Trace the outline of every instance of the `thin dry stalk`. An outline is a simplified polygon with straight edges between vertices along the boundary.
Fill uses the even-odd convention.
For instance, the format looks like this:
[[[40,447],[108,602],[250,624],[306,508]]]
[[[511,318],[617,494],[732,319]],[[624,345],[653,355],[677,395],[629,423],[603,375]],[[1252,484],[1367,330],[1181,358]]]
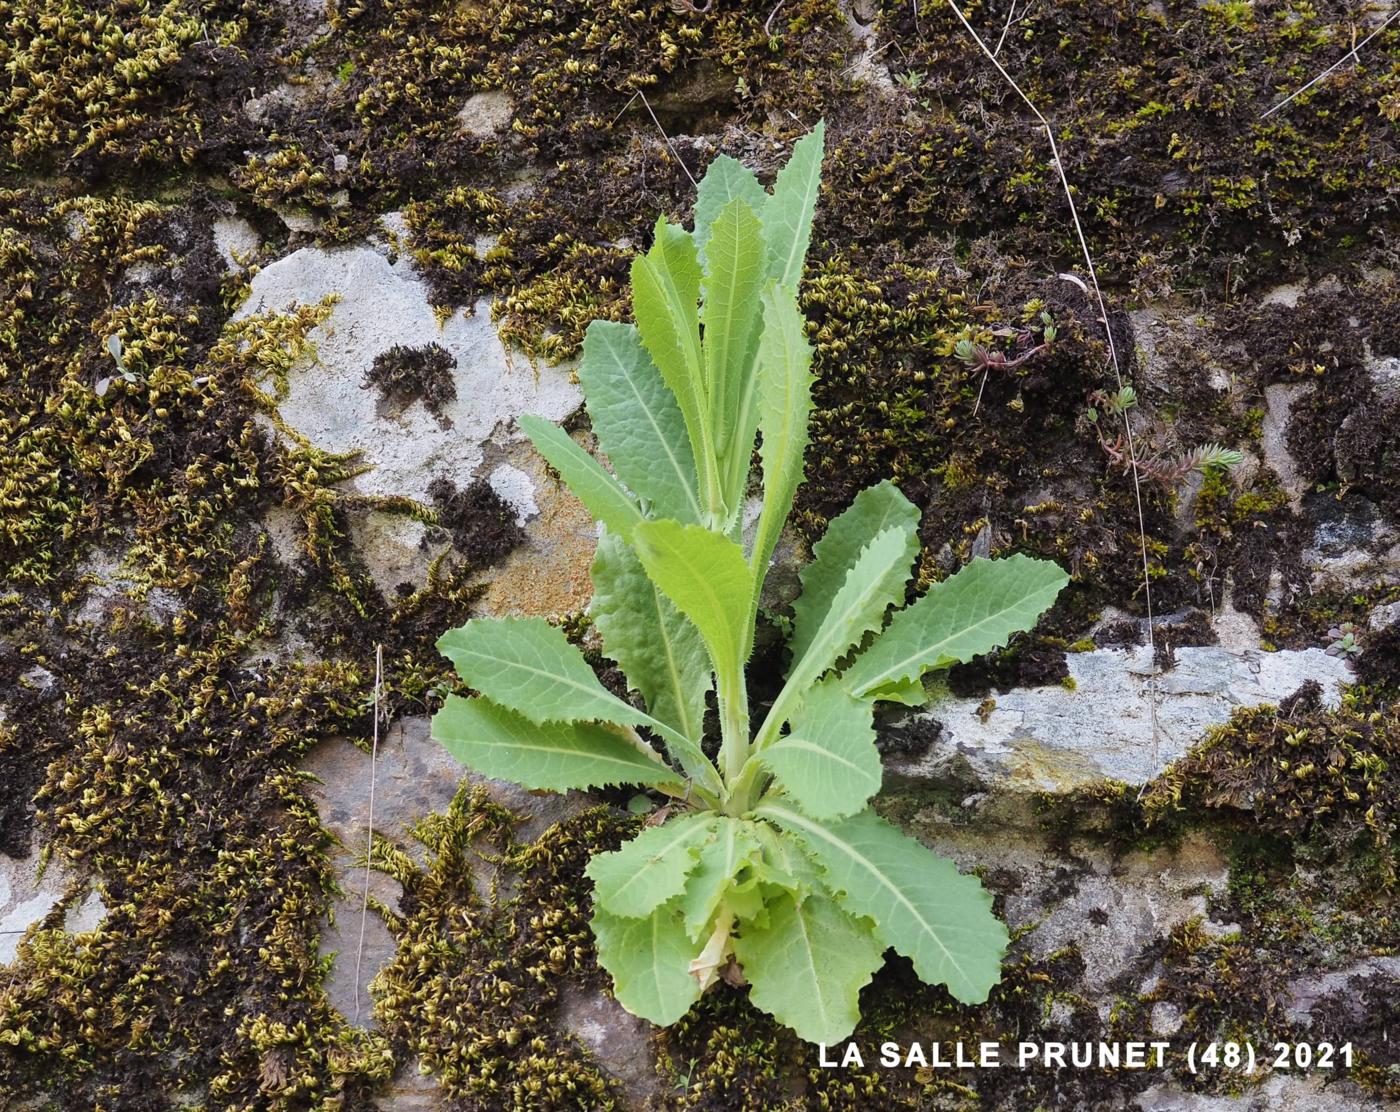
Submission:
[[[1016,11],[1017,4],[1017,0],[1011,0],[1008,9],[1006,20],[1002,29],[1001,34],[995,47],[992,52],[994,57],[998,55],[1005,41],[1010,28],[1013,23]]]
[[[1358,51],[1387,28],[1392,23],[1400,18],[1400,7],[1394,12],[1360,42],[1356,42],[1353,34],[1353,46],[1338,61],[1291,94],[1261,114],[1260,119],[1264,119],[1279,111],[1311,88],[1324,80],[1349,60],[1358,60]]]
[[[1096,270],[1078,214],[1071,187],[1066,175],[1051,125],[972,27],[954,0],[947,0],[948,5],[982,52],[1036,118],[1044,130],[1055,168],[1061,182],[1105,332],[1112,367],[1119,390],[1123,385],[1120,363],[1106,306],[1097,277]],[[1132,467],[1132,478],[1138,521],[1149,652],[1155,662],[1155,627],[1150,578],[1150,564],[1146,542],[1145,517],[1138,472],[1136,444],[1126,411],[1122,416],[1126,447]],[[1154,673],[1148,675],[1148,696],[1152,741],[1152,765],[1149,776],[1158,770],[1160,751],[1158,713],[1158,690]]]
[[[360,1016],[361,972],[366,930],[371,872],[378,744],[381,716],[381,698],[383,678],[383,645],[376,645],[372,745],[370,771],[370,783],[365,856],[365,871],[355,967],[355,998],[353,1022],[358,1024]]]
[[[698,183],[691,173],[659,121],[643,91],[638,90],[637,94],[641,99],[649,115],[666,143],[669,150],[693,186],[698,187]]]

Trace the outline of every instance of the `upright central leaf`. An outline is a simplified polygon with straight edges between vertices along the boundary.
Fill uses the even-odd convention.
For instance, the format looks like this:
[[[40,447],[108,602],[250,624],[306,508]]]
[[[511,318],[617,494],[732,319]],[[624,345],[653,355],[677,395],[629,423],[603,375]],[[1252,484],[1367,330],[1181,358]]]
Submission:
[[[819,191],[821,165],[824,147],[824,122],[819,122],[810,132],[795,144],[792,156],[778,175],[773,194],[765,207],[763,218],[765,236],[769,246],[769,274],[778,280],[781,286],[795,296],[801,279]]]
[[[707,246],[716,219],[728,203],[736,198],[742,198],[755,213],[762,213],[770,198],[753,173],[732,157],[720,154],[711,162],[698,186],[694,212],[694,238],[701,263],[707,263]]]
[[[733,515],[738,509],[753,443],[752,430],[745,443],[739,425],[741,402],[754,377],[752,372],[760,312],[758,294],[764,277],[765,247],[759,220],[747,202],[737,197],[722,209],[711,228],[703,290],[703,354],[711,417],[711,428],[728,510]]]
[[[643,347],[635,326],[594,320],[586,332],[578,375],[589,400],[588,410],[594,432],[620,478],[636,493],[646,499],[658,515],[696,524],[704,520],[694,454],[688,441],[685,422],[675,397]]]
[[[707,510],[712,514],[722,509],[711,429],[710,404],[704,378],[698,308],[702,276],[693,239],[684,229],[658,219],[652,249],[632,261],[633,306],[642,343],[680,407],[693,455],[700,469]]]
[[[739,546],[725,537],[699,526],[687,526],[671,521],[655,521],[638,526],[635,532],[636,549],[649,576],[699,630],[722,681],[734,681],[746,655],[749,607],[752,589],[750,570]]]
[[[763,467],[764,497],[752,558],[757,588],[761,586],[780,533],[792,508],[793,500],[802,475],[803,455],[808,442],[808,424],[812,408],[810,365],[813,353],[806,339],[804,321],[791,297],[773,283],[764,290],[762,301],[764,326],[759,349],[761,376],[757,387],[759,424],[762,434],[760,453]]]

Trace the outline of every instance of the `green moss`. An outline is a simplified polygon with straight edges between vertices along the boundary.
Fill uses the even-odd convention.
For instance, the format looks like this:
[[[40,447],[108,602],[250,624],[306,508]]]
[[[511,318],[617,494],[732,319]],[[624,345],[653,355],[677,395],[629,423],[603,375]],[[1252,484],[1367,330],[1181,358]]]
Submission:
[[[421,870],[403,853],[381,845],[378,864],[405,885],[404,914],[387,914],[399,951],[372,984],[375,1010],[395,1048],[404,1056],[417,1056],[435,1075],[447,1096],[501,1109],[613,1108],[618,1094],[575,1042],[552,1022],[564,986],[571,981],[599,983],[587,921],[590,907],[582,869],[594,851],[615,847],[630,824],[608,808],[597,808],[556,825],[530,845],[518,846],[511,839],[512,817],[478,790],[464,786],[445,814],[429,816],[413,832],[430,856]],[[475,893],[473,870],[512,877],[516,893],[494,908]]]
[[[1395,834],[1399,822],[1390,803],[1397,795],[1396,775],[1400,725],[1395,706],[1362,688],[1348,689],[1339,708],[1330,711],[1319,706],[1316,692],[1281,712],[1272,708],[1237,711],[1228,725],[1219,728],[1152,786],[1147,798],[1150,810],[1203,809],[1226,812],[1248,806],[1256,828],[1282,837],[1319,839],[1339,849],[1355,848],[1374,882],[1388,888],[1396,882]]]
[[[384,1036],[354,1031],[325,1001],[315,943],[332,884],[326,838],[295,768],[315,739],[363,732],[371,645],[384,641],[390,712],[431,712],[449,678],[431,640],[465,615],[480,585],[468,560],[442,558],[418,593],[382,600],[346,540],[348,499],[335,485],[361,465],[266,430],[288,370],[326,307],[227,323],[245,279],[226,279],[206,228],[232,206],[266,229],[270,210],[309,210],[327,245],[365,237],[383,211],[403,210],[402,251],[423,271],[442,315],[489,298],[504,338],[545,359],[572,355],[590,318],[627,318],[626,269],[659,213],[685,218],[697,174],[719,145],[768,175],[805,124],[826,115],[832,152],[804,297],[820,380],[800,525],[811,536],[866,483],[893,476],[925,512],[920,579],[934,581],[985,546],[1056,557],[1077,579],[1042,640],[1024,643],[970,680],[1054,678],[1063,647],[1104,604],[1137,607],[1139,544],[1147,547],[1158,610],[1218,602],[1228,572],[1236,605],[1262,607],[1292,511],[1277,483],[1207,480],[1183,536],[1167,492],[1145,489],[1146,538],[1140,538],[1133,487],[1077,422],[1091,392],[1110,383],[1097,307],[1050,273],[1080,251],[1039,136],[947,10],[891,0],[872,6],[875,54],[858,65],[844,5],[818,0],[771,5],[340,3],[329,35],[308,42],[283,7],[217,0],[82,5],[69,0],[0,0],[0,125],[8,157],[0,175],[0,555],[0,674],[24,732],[0,726],[0,833],[22,853],[37,792],[39,839],[101,889],[112,914],[93,935],[70,939],[52,919],[28,940],[0,1024],[0,1085],[86,1107],[118,1101],[124,1084],[222,1106],[361,1108],[390,1067],[417,1053],[460,1099],[498,1106],[602,1106],[617,1096],[545,1012],[556,976],[594,985],[578,877],[587,847],[610,839],[616,820],[599,812],[553,831],[535,851],[499,844],[523,886],[493,917],[467,881],[472,846],[509,842],[506,818],[469,795],[419,831],[433,855],[423,870],[376,846],[414,896],[390,917],[403,945],[380,985]],[[1336,457],[1339,426],[1355,408],[1359,344],[1335,323],[1357,314],[1374,354],[1396,354],[1394,284],[1377,278],[1271,318],[1244,290],[1377,248],[1398,180],[1388,152],[1400,80],[1395,27],[1281,114],[1260,113],[1336,59],[1350,42],[1349,16],[1308,5],[1074,3],[1023,13],[998,55],[1051,117],[1112,309],[1185,289],[1239,300],[1240,320],[1204,321],[1200,350],[1164,353],[1167,398],[1143,397],[1154,451],[1220,438],[1246,447],[1262,433],[1256,387],[1304,377],[1318,386],[1296,454],[1308,479],[1384,501],[1384,437],[1350,477]],[[1061,839],[1149,850],[1202,823],[1238,836],[1229,899],[1246,935],[1215,940],[1195,924],[1169,941],[1162,999],[1183,1004],[1191,1031],[1268,1029],[1267,966],[1295,953],[1340,956],[1395,942],[1380,896],[1394,877],[1392,706],[1374,690],[1333,711],[1242,715],[1140,799],[1112,784],[1044,816]],[[680,1106],[908,1107],[976,1099],[947,1076],[797,1069],[801,1048],[732,993],[712,995],[663,1041]],[[985,1009],[962,1009],[894,963],[868,991],[863,1035],[1037,1031],[1052,1002],[1097,1025],[1067,986],[1082,972],[1071,953],[1010,963],[1006,985]],[[1302,646],[1396,596],[1390,588],[1293,598],[1265,620],[1273,643]],[[1061,333],[1050,350],[985,379],[951,356],[962,337],[1014,354],[1032,346],[1043,310]],[[513,119],[497,136],[463,135],[456,115],[468,95],[492,89],[510,97]],[[1066,1095],[1009,1075],[979,1079],[982,1099],[1028,1108]],[[79,622],[94,552],[121,558],[123,589]],[[290,510],[298,553],[285,567],[261,521],[271,508]],[[136,377],[97,397],[115,334]],[[1122,1097],[1121,1078],[1065,1081],[1084,1103]],[[892,90],[864,79],[894,57],[924,81]],[[1349,890],[1302,879],[1336,861],[1366,881]],[[34,665],[59,677],[53,698],[18,681]],[[1207,362],[1231,373],[1227,398],[1199,386]],[[295,639],[320,665],[266,658]],[[1153,1001],[1133,998],[1114,1013],[1126,1031]],[[999,12],[972,3],[974,26],[1000,25]],[[434,512],[398,501],[383,505],[433,523]],[[1261,793],[1257,820],[1240,809],[1248,791]],[[1387,1093],[1379,1066],[1362,1080]]]

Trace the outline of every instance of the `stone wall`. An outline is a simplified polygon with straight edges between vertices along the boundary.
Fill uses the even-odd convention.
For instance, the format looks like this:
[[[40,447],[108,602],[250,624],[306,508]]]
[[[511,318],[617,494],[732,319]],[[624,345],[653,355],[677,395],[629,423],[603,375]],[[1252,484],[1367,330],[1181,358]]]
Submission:
[[[1109,312],[1102,321],[1044,134],[946,6],[890,0],[532,5],[396,0],[75,4],[68,0],[0,0],[0,134],[0,953],[0,1106],[69,1109],[933,1108],[1380,1109],[1400,1098],[1395,844],[1400,774],[1400,292],[1396,275],[1400,23],[1300,98],[1264,115],[1390,16],[1333,1],[976,3],[965,10],[999,60],[1052,121]],[[830,157],[802,300],[816,353],[817,395],[805,487],[764,605],[776,629],[809,542],[863,485],[892,477],[922,510],[920,579],[933,583],[974,556],[1026,552],[1061,561],[1074,582],[1034,633],[929,685],[929,704],[884,718],[882,813],[983,879],[1015,934],[1002,985],[981,1008],[961,1007],[893,956],[864,994],[857,1042],[1134,1039],[1352,1042],[1350,1069],[1191,1074],[1179,1053],[1163,1071],[822,1069],[808,1048],[722,985],[671,1030],[657,1031],[614,1004],[592,956],[584,862],[628,829],[627,793],[537,797],[457,768],[428,736],[427,722],[454,681],[433,640],[472,614],[555,618],[606,672],[586,617],[595,526],[519,434],[517,417],[540,413],[593,446],[571,367],[588,320],[628,318],[627,265],[659,213],[688,220],[694,179],[722,151],[769,177],[800,133],[824,116]],[[1137,485],[1086,417],[1097,392],[1116,388],[1108,338],[1139,398],[1130,415],[1140,456],[1159,465]],[[1013,367],[970,368],[953,350],[965,338],[1014,360],[1034,348],[1048,319],[1056,341]],[[1244,455],[1229,473],[1174,467],[1192,448],[1217,442]],[[750,669],[759,693],[785,666],[768,628]]]

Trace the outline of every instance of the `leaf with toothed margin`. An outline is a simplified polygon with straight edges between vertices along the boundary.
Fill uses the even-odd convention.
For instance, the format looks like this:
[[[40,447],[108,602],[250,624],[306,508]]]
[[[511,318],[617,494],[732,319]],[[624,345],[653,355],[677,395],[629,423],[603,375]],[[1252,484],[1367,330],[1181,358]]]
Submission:
[[[712,462],[714,449],[710,434],[710,405],[705,385],[699,326],[699,295],[702,276],[693,239],[685,230],[661,220],[656,223],[654,243],[647,253],[634,258],[631,270],[634,309],[640,340],[679,405],[691,447],[692,457],[702,472],[701,490],[707,489],[704,476]]]
[[[577,721],[604,721],[636,725],[650,723],[650,717],[605,689],[577,646],[570,643],[562,631],[541,618],[507,618],[503,619],[473,619],[443,635],[436,644],[440,652],[452,661],[462,679],[481,694],[537,723]]]
[[[701,847],[697,864],[678,903],[685,917],[685,926],[692,939],[700,940],[721,902],[738,881],[738,875],[760,850],[756,834],[758,824],[727,816],[717,816],[714,836]]]
[[[893,526],[880,532],[865,545],[851,567],[801,658],[796,660],[783,687],[771,708],[760,735],[760,748],[775,741],[774,731],[796,711],[808,689],[868,633],[880,628],[887,610],[902,600],[909,571],[907,540],[902,529]]]
[[[962,875],[953,864],[907,836],[869,810],[835,822],[819,822],[780,802],[762,802],[755,813],[802,839],[808,852],[824,867],[824,881],[847,913],[872,920],[876,939],[912,960],[919,977],[929,984],[945,984],[957,999],[968,1004],[982,1003],[1000,978],[1002,957],[1009,942],[1007,930],[992,912],[992,897],[975,877]]]
[[[1050,607],[1070,577],[1054,562],[1017,555],[1001,560],[976,559],[949,578],[931,587],[919,600],[895,614],[888,626],[843,674],[843,683],[852,693],[861,696],[920,678],[926,671],[968,661],[1004,645],[1012,634],[1032,628],[1042,613]]]
[[[617,850],[595,855],[584,872],[594,882],[594,902],[612,915],[633,918],[648,917],[654,910],[681,893],[700,856],[702,846],[714,835],[717,820],[713,815],[691,814],[674,818],[660,826],[648,827]]]
[[[773,193],[763,211],[763,225],[770,252],[769,274],[792,294],[796,294],[802,277],[820,185],[820,174],[824,148],[824,121],[819,121],[815,127],[795,144],[792,155],[777,177]]]
[[[747,202],[738,197],[727,204],[714,221],[702,287],[703,354],[713,443],[717,455],[726,506],[731,514],[737,513],[742,500],[753,448],[753,429],[740,428],[740,415],[755,376],[763,371],[755,366],[755,354],[759,343],[760,291],[764,278],[765,250],[760,221]]]
[[[759,450],[763,469],[763,500],[751,560],[760,589],[780,533],[792,510],[794,496],[802,480],[803,456],[809,440],[808,424],[812,408],[812,349],[805,336],[805,323],[793,297],[773,282],[762,293],[762,333],[759,340],[757,364],[756,409],[762,437]],[[744,451],[751,451],[752,438]]]
[[[819,819],[839,818],[860,811],[881,786],[882,762],[875,744],[872,702],[852,697],[833,678],[810,688],[792,721],[790,732],[762,751],[760,757],[788,798],[806,814]]]
[[[635,326],[596,319],[586,329],[578,375],[587,400],[588,414],[599,445],[626,486],[646,500],[656,515],[694,523],[703,519],[696,467],[679,404],[642,344]]]
[[[920,512],[893,484],[887,480],[860,491],[846,510],[830,521],[824,534],[813,546],[813,558],[798,574],[803,589],[793,604],[793,631],[788,643],[794,662],[801,658],[830,606],[831,600],[845,581],[848,571],[869,539],[887,528],[898,527],[902,532],[908,552],[906,567],[912,564],[919,547],[917,534]]]
[[[654,521],[636,527],[633,544],[649,578],[699,630],[722,684],[737,675],[747,655],[752,577],[739,545],[725,537],[696,525],[682,525],[673,521]]]
[[[859,1019],[859,993],[883,962],[884,945],[876,939],[868,922],[848,914],[829,898],[813,896],[800,900],[787,892],[779,892],[769,901],[767,926],[744,924],[734,942],[735,956],[750,984],[750,1000],[810,1043],[834,1044],[849,1036]]]
[[[681,778],[658,758],[608,728],[590,723],[553,723],[539,725],[482,697],[469,699],[451,695],[432,720],[432,734],[455,759],[489,778],[506,780],[533,790],[563,791],[621,784],[681,785]]]
[[[645,519],[635,501],[608,472],[561,428],[532,414],[519,417],[519,423],[543,458],[555,469],[572,492],[585,506],[593,517],[624,538],[630,538],[633,528]]]
[[[590,923],[596,940],[598,961],[612,975],[615,998],[629,1012],[658,1025],[669,1025],[682,1017],[701,994],[700,982],[689,972],[689,965],[699,950],[687,935],[680,910],[669,904],[658,908],[645,918],[629,918],[613,915],[596,906]]]
[[[595,592],[589,610],[603,639],[605,653],[623,669],[629,683],[641,693],[652,716],[674,732],[664,735],[670,755],[702,786],[718,791],[717,772],[701,749],[707,696],[713,685],[707,653],[697,629],[650,580],[635,553],[621,539],[606,531],[599,541],[591,572]]]
[[[708,245],[715,220],[728,203],[736,198],[744,200],[755,213],[762,213],[770,197],[753,173],[732,157],[722,154],[713,159],[698,185],[694,213],[694,238],[700,262],[705,264]]]

